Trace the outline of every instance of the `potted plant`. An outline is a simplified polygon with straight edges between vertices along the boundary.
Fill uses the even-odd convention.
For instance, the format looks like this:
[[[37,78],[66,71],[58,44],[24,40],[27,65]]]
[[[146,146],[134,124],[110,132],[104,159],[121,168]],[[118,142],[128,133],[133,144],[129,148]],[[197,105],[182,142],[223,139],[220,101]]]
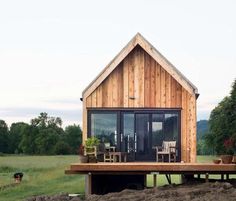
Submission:
[[[221,155],[221,157],[222,163],[227,164],[233,163],[232,162],[234,151],[234,141],[232,137],[227,139],[224,142],[225,151],[225,155]]]
[[[78,159],[80,163],[87,163],[88,161],[88,157],[84,155],[84,150],[85,148],[83,144],[81,144],[78,150]]]
[[[87,140],[85,142],[86,147],[90,147],[97,146],[99,145],[100,141],[97,137],[89,137],[91,138],[87,138]]]
[[[85,142],[85,150],[86,154],[88,157],[88,161],[93,163],[96,162],[97,162],[97,147],[100,143],[100,140],[96,137],[92,137],[88,138]]]

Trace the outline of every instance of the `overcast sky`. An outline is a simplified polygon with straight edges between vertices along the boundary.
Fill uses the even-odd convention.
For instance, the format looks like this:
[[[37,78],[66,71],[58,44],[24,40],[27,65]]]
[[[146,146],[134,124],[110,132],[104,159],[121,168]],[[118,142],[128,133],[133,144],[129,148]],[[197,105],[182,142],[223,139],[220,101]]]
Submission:
[[[50,116],[61,116],[65,126],[74,123],[81,123],[82,116],[81,111],[82,104],[79,99],[83,90],[126,44],[138,31],[150,42],[194,84],[198,87],[200,95],[198,102],[198,119],[208,119],[210,112],[229,92],[233,81],[236,77],[236,1],[224,0],[220,1],[214,0],[183,1],[165,0],[133,0],[106,1],[52,0],[28,1],[20,0],[0,0],[0,119],[4,119],[8,124],[19,121],[29,122],[31,118],[36,117],[42,111],[48,112]]]

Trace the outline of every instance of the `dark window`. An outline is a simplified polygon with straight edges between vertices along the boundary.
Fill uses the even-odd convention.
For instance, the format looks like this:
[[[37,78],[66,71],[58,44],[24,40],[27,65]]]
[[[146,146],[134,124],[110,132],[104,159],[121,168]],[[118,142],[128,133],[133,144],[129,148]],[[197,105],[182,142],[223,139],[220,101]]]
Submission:
[[[92,113],[91,116],[91,136],[95,136],[103,143],[110,143],[111,146],[113,146],[117,145],[117,113]]]

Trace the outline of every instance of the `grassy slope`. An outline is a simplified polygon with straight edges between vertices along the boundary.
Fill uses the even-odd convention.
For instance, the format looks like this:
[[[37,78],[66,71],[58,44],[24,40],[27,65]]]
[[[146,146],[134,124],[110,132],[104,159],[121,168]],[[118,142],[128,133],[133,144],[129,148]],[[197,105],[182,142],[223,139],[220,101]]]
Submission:
[[[24,172],[23,182],[19,186],[7,188],[7,189],[0,191],[0,201],[19,201],[23,200],[28,197],[35,195],[48,194],[54,194],[62,192],[77,193],[84,192],[84,177],[80,175],[65,175],[64,170],[68,167],[70,163],[78,161],[76,156],[5,156],[0,158],[0,186],[2,186],[14,182],[12,176],[14,172],[20,171]],[[157,182],[158,186],[163,185],[168,183],[164,175],[157,175]],[[211,162],[214,157],[212,156],[198,156],[198,162]],[[172,183],[180,183],[180,175],[172,175]],[[153,185],[152,175],[148,175],[147,183],[149,187]],[[219,178],[219,176],[213,176]]]
[[[46,194],[54,194],[62,192],[70,192],[68,193],[83,192],[84,190],[84,177],[79,175],[69,176],[64,174],[64,171],[69,164],[77,160],[76,156],[7,156],[3,157],[0,157],[0,186],[8,184],[14,182],[12,176],[14,172],[20,171],[24,172],[23,182],[19,186],[7,188],[7,189],[0,191],[0,201],[18,201],[22,200],[27,197],[35,195]]]

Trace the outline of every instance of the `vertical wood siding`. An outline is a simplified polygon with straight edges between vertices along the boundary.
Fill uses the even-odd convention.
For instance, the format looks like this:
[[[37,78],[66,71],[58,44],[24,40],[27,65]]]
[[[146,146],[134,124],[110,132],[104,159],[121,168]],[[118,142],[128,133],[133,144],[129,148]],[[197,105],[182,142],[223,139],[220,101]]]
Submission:
[[[148,54],[144,51],[141,47],[137,46],[98,87],[94,90],[92,94],[85,99],[84,103],[87,107],[83,107],[83,122],[84,140],[86,139],[87,125],[87,112],[86,108],[92,107],[95,108],[111,107],[136,108],[142,107],[153,108],[181,108],[181,134],[182,144],[181,146],[182,160],[186,162],[195,162],[196,158],[196,97],[190,94]]]

